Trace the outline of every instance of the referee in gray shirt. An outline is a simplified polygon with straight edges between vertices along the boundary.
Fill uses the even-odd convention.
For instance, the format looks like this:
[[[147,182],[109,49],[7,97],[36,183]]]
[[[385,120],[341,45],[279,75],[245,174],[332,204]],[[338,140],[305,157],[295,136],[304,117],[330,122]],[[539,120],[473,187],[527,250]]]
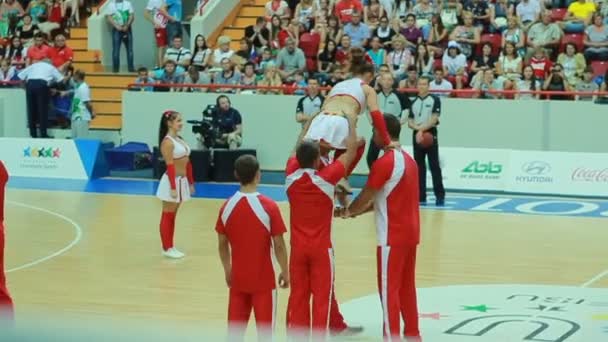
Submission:
[[[413,131],[413,138],[414,158],[417,162],[419,174],[419,199],[421,203],[426,203],[426,158],[428,154],[429,167],[431,172],[435,197],[437,206],[443,206],[445,202],[445,191],[442,180],[442,173],[439,160],[437,133],[437,127],[441,110],[441,105],[440,98],[435,95],[429,94],[430,78],[423,76],[418,81],[418,94],[412,101],[408,121],[408,125]],[[430,132],[434,138],[434,142],[430,147],[424,148],[420,146],[417,142],[421,137],[423,132]]]
[[[377,92],[379,110],[385,114],[391,114],[400,119],[402,126],[407,121],[407,115],[402,115],[403,112],[410,110],[410,101],[408,97],[395,91],[395,83],[392,73],[382,73],[378,79],[379,90]],[[374,144],[372,136],[370,142],[366,159],[369,169],[371,170],[372,165],[378,157],[380,152],[380,148]]]

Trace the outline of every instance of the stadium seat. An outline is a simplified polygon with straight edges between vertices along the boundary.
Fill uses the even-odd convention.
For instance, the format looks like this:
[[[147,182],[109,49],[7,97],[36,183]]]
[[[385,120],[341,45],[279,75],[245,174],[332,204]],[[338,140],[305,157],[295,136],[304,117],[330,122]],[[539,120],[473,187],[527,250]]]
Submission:
[[[551,16],[552,22],[562,21],[564,17],[565,17],[567,13],[567,9],[565,8],[556,8],[551,10]]]
[[[320,40],[320,36],[317,34],[304,33],[300,38],[299,46],[303,51],[306,58],[307,70],[310,72],[316,72],[317,68],[317,55],[319,50]]]
[[[600,76],[604,76],[608,70],[608,61],[592,61],[591,66],[594,72],[594,77]]]
[[[496,57],[498,57],[500,53],[502,41],[502,35],[498,34],[482,34],[480,38],[480,42],[477,46],[477,53],[478,55],[482,55],[482,51],[483,45],[484,43],[489,42],[492,46],[492,55]]]
[[[560,52],[564,52],[565,51],[565,47],[567,43],[574,43],[577,49],[577,51],[582,53],[584,48],[584,35],[579,33],[573,33],[569,34],[566,34],[562,37],[559,50]]]

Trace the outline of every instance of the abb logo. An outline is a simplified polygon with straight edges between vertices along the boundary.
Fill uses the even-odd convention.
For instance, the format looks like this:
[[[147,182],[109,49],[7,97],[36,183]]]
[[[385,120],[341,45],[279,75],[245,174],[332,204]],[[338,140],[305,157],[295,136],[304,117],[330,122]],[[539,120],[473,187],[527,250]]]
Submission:
[[[601,169],[597,169],[587,168],[580,167],[575,169],[572,173],[571,179],[574,181],[597,182],[600,183],[608,183],[608,168]]]

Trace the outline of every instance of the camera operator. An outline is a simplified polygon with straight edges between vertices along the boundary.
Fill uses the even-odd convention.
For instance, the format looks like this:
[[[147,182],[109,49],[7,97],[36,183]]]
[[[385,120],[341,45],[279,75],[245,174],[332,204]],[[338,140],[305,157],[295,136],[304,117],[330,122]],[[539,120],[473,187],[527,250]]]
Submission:
[[[226,95],[222,95],[217,98],[216,105],[215,121],[219,131],[219,135],[216,139],[214,147],[217,148],[221,148],[236,149],[240,147],[242,143],[242,119],[240,113],[235,109],[231,107],[230,99]]]

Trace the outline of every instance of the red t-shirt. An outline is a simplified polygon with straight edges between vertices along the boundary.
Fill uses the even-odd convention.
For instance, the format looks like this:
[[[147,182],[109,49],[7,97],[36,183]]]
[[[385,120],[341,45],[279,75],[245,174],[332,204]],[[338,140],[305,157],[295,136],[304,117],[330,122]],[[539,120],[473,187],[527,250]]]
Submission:
[[[73,60],[73,52],[71,48],[66,46],[62,48],[58,48],[54,47],[49,48],[49,57],[51,60],[53,65],[58,68],[68,62]]]
[[[325,166],[321,170],[317,171],[310,169],[301,169],[295,156],[288,160],[286,168],[286,181],[287,195],[290,205],[291,246],[302,248],[317,248],[324,249],[332,247],[331,234],[334,206],[334,197],[335,185],[346,175],[346,170],[342,162],[337,161]]]
[[[374,205],[378,244],[380,246],[391,246],[418,245],[420,238],[418,168],[416,162],[404,150],[390,150],[374,163],[370,172],[366,186],[378,191]]]
[[[226,201],[220,210],[216,226],[216,233],[226,235],[231,247],[231,262],[232,266],[231,281],[231,288],[241,292],[252,293],[271,290],[275,288],[275,275],[271,257],[272,237],[286,233],[286,228],[277,205],[273,200],[258,193],[243,193],[239,191]]]
[[[2,161],[0,161],[0,226],[1,228],[4,218],[4,209],[5,191],[6,183],[8,182],[8,178],[9,178],[8,172],[4,165]]]
[[[39,61],[50,57],[50,49],[48,45],[44,44],[39,47],[35,45],[33,45],[27,49],[27,58],[28,58],[33,62]]]
[[[345,24],[351,21],[352,12],[356,10],[358,12],[363,16],[363,6],[360,0],[340,0],[335,6],[335,12],[339,19],[341,23]]]
[[[541,59],[537,59],[537,58],[533,56],[530,60],[530,65],[534,71],[534,74],[537,79],[545,79],[546,75],[549,74],[553,64],[549,59],[545,57]]]

